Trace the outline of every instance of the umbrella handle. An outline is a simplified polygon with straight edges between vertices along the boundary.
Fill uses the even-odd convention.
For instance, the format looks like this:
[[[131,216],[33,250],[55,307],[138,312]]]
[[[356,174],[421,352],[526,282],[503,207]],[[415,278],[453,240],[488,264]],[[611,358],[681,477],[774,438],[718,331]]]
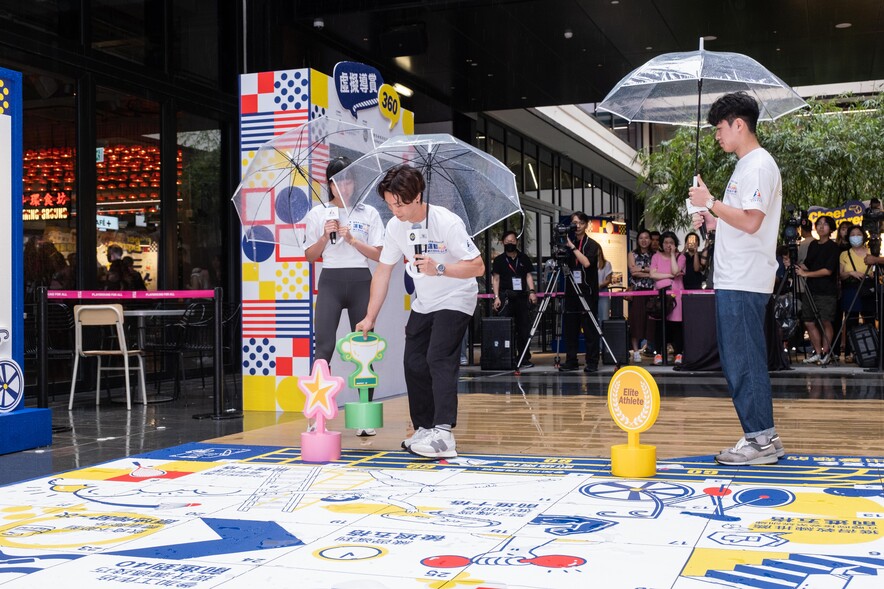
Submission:
[[[410,261],[406,263],[405,269],[406,273],[414,279],[420,279],[426,277],[426,275],[419,272],[415,266]]]

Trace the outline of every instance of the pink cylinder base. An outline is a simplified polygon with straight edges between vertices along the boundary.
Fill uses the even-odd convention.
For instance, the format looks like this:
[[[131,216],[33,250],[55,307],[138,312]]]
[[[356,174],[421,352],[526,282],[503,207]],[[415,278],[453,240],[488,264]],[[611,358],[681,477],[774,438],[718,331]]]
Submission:
[[[318,431],[301,433],[301,457],[304,462],[315,463],[331,462],[340,459],[342,445],[340,432],[331,431],[319,432]]]

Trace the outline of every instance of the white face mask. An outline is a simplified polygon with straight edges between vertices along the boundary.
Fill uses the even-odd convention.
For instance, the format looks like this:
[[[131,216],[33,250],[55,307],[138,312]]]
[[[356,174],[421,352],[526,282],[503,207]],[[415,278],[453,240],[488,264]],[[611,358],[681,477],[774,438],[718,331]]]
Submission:
[[[860,247],[863,243],[863,237],[861,236],[850,236],[849,239],[851,246],[856,247]]]

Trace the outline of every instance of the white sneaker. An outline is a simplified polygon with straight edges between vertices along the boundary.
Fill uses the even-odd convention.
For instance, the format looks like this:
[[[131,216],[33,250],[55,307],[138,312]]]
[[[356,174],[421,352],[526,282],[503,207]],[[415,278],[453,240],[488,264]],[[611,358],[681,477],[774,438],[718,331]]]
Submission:
[[[401,443],[401,447],[406,450],[410,450],[411,445],[417,441],[428,435],[432,430],[432,428],[427,428],[419,427],[412,436],[406,439]]]
[[[366,428],[368,429],[357,429],[356,431],[356,435],[360,437],[369,437],[377,435],[375,430],[371,428]]]
[[[805,358],[803,361],[804,364],[813,364],[819,362],[821,359],[819,355],[815,353],[809,357]]]
[[[411,444],[409,448],[410,452],[423,457],[435,459],[448,458],[453,458],[457,457],[456,448],[456,443],[453,435],[450,431],[438,428],[433,428],[428,434]]]
[[[641,354],[639,351],[635,351],[632,355],[632,359],[634,363],[641,363]]]
[[[770,440],[774,447],[777,457],[781,458],[785,456],[785,449],[778,434],[775,434]],[[748,444],[748,443],[744,435],[738,441],[732,449],[721,449],[722,454],[731,450],[739,450]]]

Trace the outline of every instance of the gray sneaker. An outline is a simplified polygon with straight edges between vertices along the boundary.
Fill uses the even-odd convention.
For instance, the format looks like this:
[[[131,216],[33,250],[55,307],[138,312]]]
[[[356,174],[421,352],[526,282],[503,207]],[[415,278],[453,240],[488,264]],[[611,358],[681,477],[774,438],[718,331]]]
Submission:
[[[446,458],[454,458],[457,456],[456,449],[456,443],[453,435],[450,431],[438,428],[433,428],[429,434],[416,441],[409,447],[409,451],[414,454],[427,458],[437,459]]]
[[[772,444],[776,450],[776,454],[778,458],[782,458],[785,454],[785,450],[783,445],[778,434],[775,434],[771,439]],[[746,438],[742,436],[736,444],[733,449],[722,449],[720,453],[722,454],[731,450],[737,450],[741,448],[747,444]]]
[[[432,430],[432,428],[428,428],[418,427],[412,436],[404,440],[401,444],[402,449],[410,450],[410,447],[414,442],[419,440],[430,433]]]
[[[765,436],[760,436],[757,438],[747,438],[743,446],[736,446],[719,454],[715,459],[719,464],[731,466],[752,465],[774,464],[778,462],[777,451],[772,441]]]

